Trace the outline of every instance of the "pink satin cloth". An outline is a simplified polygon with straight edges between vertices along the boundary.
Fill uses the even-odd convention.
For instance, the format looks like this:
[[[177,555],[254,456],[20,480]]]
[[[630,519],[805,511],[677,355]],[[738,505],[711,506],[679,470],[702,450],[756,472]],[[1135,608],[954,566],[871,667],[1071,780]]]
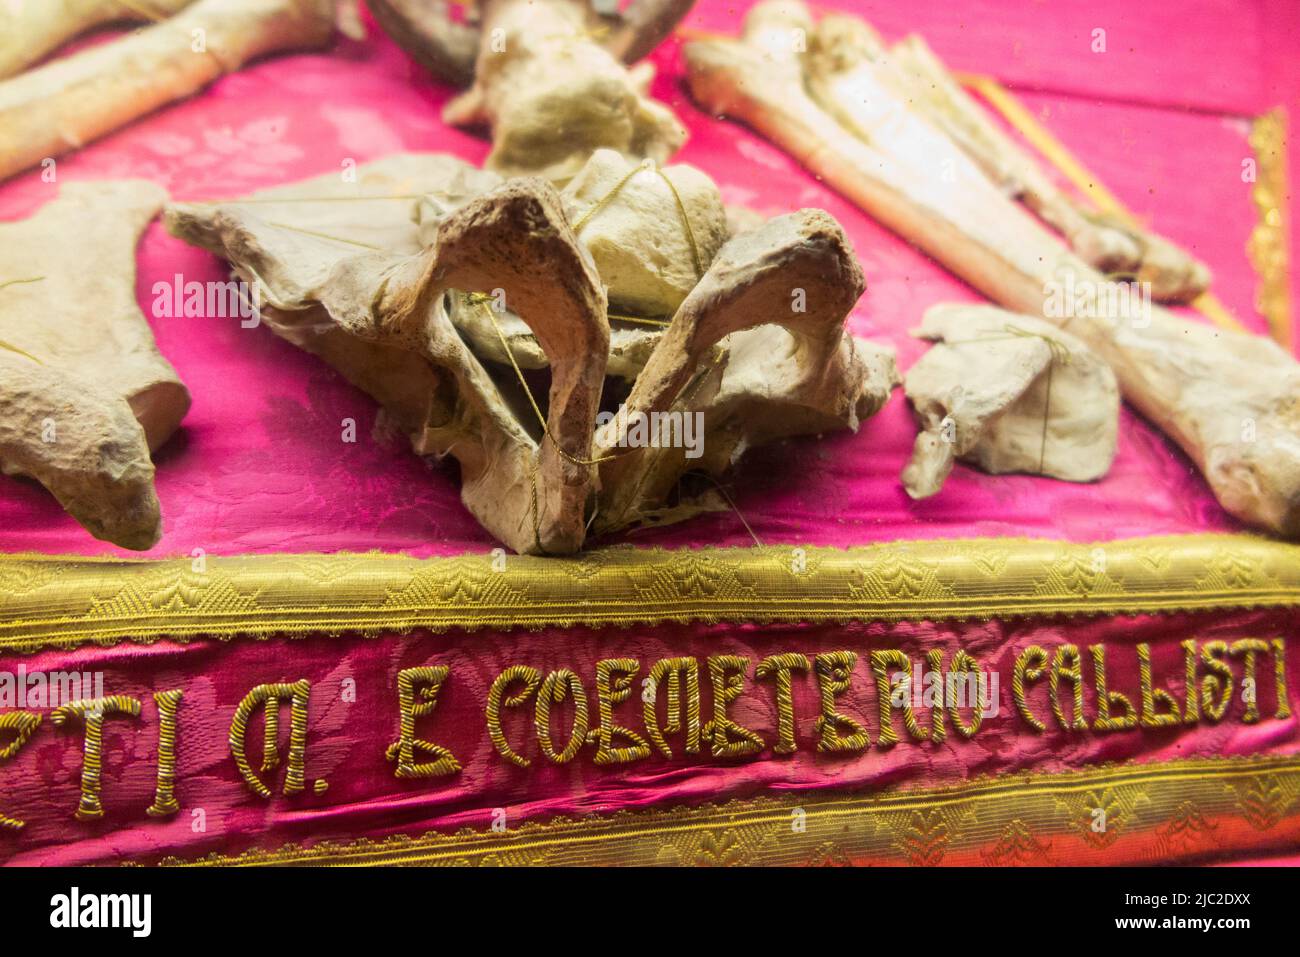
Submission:
[[[1196,756],[1296,753],[1297,718],[1092,735],[1027,734],[1010,701],[1010,666],[1026,643],[1107,643],[1132,698],[1135,642],[1153,642],[1156,671],[1178,688],[1181,640],[1295,634],[1294,613],[1243,612],[1059,621],[834,626],[666,626],[652,630],[485,633],[134,645],[25,656],[26,669],[103,671],[107,694],[133,694],[145,701],[143,722],[110,718],[105,728],[104,822],[75,823],[82,736],[42,726],[26,749],[0,769],[0,811],[28,820],[20,838],[4,837],[0,857],[15,863],[100,862],[278,846],[284,842],[489,826],[492,808],[508,807],[512,820],[808,789],[942,784],[984,774]],[[1193,0],[1154,18],[1129,2],[1092,4],[1089,12],[975,0],[940,6],[839,3],[866,13],[891,38],[916,29],[956,68],[995,74],[1138,215],[1211,265],[1217,294],[1249,329],[1264,331],[1245,243],[1257,219],[1240,161],[1250,155],[1248,116],[1274,104],[1274,54],[1251,44],[1295,12],[1264,1],[1245,30],[1238,4]],[[184,426],[155,456],[166,535],[146,557],[383,549],[423,556],[489,552],[496,544],[460,503],[455,463],[427,464],[403,447],[371,437],[377,405],[319,361],[262,329],[241,329],[236,319],[151,319],[159,344],[195,397]],[[883,646],[920,658],[928,648],[964,648],[1003,676],[1001,712],[972,740],[838,756],[816,754],[809,734],[818,706],[813,682],[795,681],[801,752],[789,758],[741,762],[655,757],[625,767],[596,768],[585,754],[571,765],[514,768],[492,753],[481,712],[488,683],[508,664],[574,668],[593,697],[595,660],[636,656],[645,668],[662,656],[867,650]],[[1016,536],[1095,540],[1236,529],[1185,457],[1135,414],[1124,411],[1117,462],[1105,480],[1087,486],[1024,476],[990,476],[959,465],[938,497],[912,503],[897,481],[916,433],[902,393],[857,432],[786,441],[749,453],[726,486],[737,509],[592,543],[669,546],[738,545],[761,543],[845,546],[898,539]],[[445,151],[480,162],[487,143],[438,119],[453,90],[431,80],[373,25],[365,42],[340,40],[331,51],[263,61],[58,163],[59,182],[143,176],[187,201],[232,197],[405,151]],[[844,225],[864,266],[869,288],[849,319],[853,332],[895,346],[903,370],[924,350],[909,334],[930,304],[980,297],[742,126],[704,116],[686,96],[676,38],[657,52],[653,94],[673,107],[691,133],[676,161],[694,164],[718,180],[725,199],[774,215],[804,206],[825,208]],[[232,709],[255,683],[312,680],[307,794],[262,803],[241,784],[226,743]],[[383,751],[396,737],[396,671],[435,661],[454,667],[426,736],[453,749],[465,771],[439,782],[396,780]],[[36,484],[0,478],[0,550],[136,556],[91,538]],[[226,266],[152,225],[139,247],[137,295],[147,315],[155,282],[225,280]],[[154,787],[157,722],[151,692],[183,687],[178,774],[182,813],[170,821],[145,818]],[[0,219],[25,217],[58,192],[32,172],[0,185]],[[772,691],[751,681],[733,717],[774,738]],[[746,3],[700,0],[689,27],[733,34]],[[876,729],[872,682],[862,660],[842,707]],[[1095,59],[1087,46],[1093,19],[1108,26],[1112,53]],[[512,741],[527,732],[528,710],[509,715]],[[621,723],[640,728],[638,701],[621,706]],[[203,807],[209,830],[196,834],[188,809]],[[355,444],[340,441],[345,418],[358,424]],[[341,700],[343,679],[356,680],[357,702]],[[1291,687],[1300,687],[1300,656],[1291,655]],[[568,710],[556,717],[557,737],[568,728]],[[314,778],[329,780],[325,794],[312,794]]]

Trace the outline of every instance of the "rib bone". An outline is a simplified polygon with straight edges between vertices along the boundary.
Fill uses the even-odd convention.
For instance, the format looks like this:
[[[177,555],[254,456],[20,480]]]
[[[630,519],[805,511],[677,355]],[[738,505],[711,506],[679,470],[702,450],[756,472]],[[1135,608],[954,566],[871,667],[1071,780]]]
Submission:
[[[726,114],[749,123],[870,214],[1006,308],[1065,326],[1113,365],[1124,396],[1182,447],[1204,474],[1220,503],[1238,519],[1290,536],[1300,536],[1300,366],[1269,341],[1181,320],[1160,308],[1108,293],[1114,287],[1008,198],[936,128],[886,95],[870,101],[878,111],[856,119],[866,139],[852,134],[805,93],[805,70],[792,31],[812,32],[811,20],[801,4],[757,5],[746,18],[742,41],[698,41],[685,46],[693,96],[712,114]],[[1063,286],[1086,291],[1084,308],[1065,312],[1049,308]],[[940,175],[945,160],[951,160],[951,176]]]
[[[189,407],[189,395],[169,363],[157,351],[151,331],[135,300],[135,248],[140,235],[167,199],[163,189],[142,181],[67,184],[59,197],[25,221],[0,224],[0,444],[0,472],[35,477],[95,536],[132,549],[147,549],[157,542],[162,530],[149,453],[171,436]]]

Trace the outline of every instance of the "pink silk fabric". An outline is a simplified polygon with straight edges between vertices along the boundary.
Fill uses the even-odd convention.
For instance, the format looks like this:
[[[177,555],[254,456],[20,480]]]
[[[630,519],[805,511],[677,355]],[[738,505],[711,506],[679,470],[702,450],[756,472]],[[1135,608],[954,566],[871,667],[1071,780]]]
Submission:
[[[935,785],[1020,769],[1054,770],[1114,761],[1296,752],[1297,718],[1207,725],[1095,735],[1027,734],[1010,701],[1009,667],[1026,643],[1107,643],[1132,698],[1135,642],[1153,642],[1156,672],[1179,688],[1179,640],[1294,634],[1294,613],[1258,612],[1005,623],[812,626],[708,626],[333,638],[86,648],[22,658],[27,669],[103,671],[107,694],[134,694],[145,702],[142,722],[111,718],[105,727],[104,822],[75,822],[82,736],[43,725],[25,749],[0,769],[0,811],[28,820],[20,838],[4,837],[0,857],[16,863],[83,863],[277,846],[283,842],[487,826],[497,806],[519,819],[811,789]],[[1012,84],[1030,110],[1143,219],[1211,264],[1217,294],[1249,329],[1264,331],[1245,243],[1257,219],[1240,161],[1249,155],[1249,117],[1295,94],[1275,81],[1296,71],[1275,47],[1294,49],[1294,8],[1189,0],[1155,15],[1128,0],[1076,7],[978,0],[934,6],[839,2],[867,14],[891,38],[916,29],[956,68],[993,74]],[[426,556],[489,552],[496,544],[460,503],[455,463],[425,463],[405,448],[372,437],[376,404],[311,355],[234,319],[151,319],[160,347],[192,391],[195,405],[177,435],[155,456],[166,534],[146,557],[383,549]],[[508,664],[574,668],[594,700],[594,662],[604,657],[637,656],[644,669],[660,657],[900,648],[912,656],[962,646],[1003,677],[1001,711],[975,739],[833,757],[814,752],[810,724],[818,706],[812,680],[795,681],[801,752],[789,758],[731,763],[681,755],[602,770],[585,754],[571,765],[515,768],[491,753],[481,709],[488,684]],[[670,546],[753,544],[742,518],[762,543],[845,546],[902,539],[1016,535],[1092,542],[1134,536],[1236,530],[1185,457],[1139,417],[1125,410],[1115,468],[1101,483],[1080,485],[1023,476],[989,476],[959,465],[939,496],[912,503],[897,481],[916,432],[901,392],[857,433],[787,441],[748,454],[726,488],[739,510],[592,543]],[[144,176],[186,201],[232,197],[405,151],[444,151],[479,162],[488,150],[481,137],[443,125],[438,113],[453,91],[428,77],[372,24],[368,40],[262,62],[59,162],[59,182]],[[678,158],[717,179],[726,199],[774,215],[805,206],[828,209],[849,232],[869,285],[849,321],[854,332],[894,346],[905,370],[924,348],[908,335],[930,304],[980,297],[743,127],[702,115],[686,96],[676,39],[657,52],[653,94],[673,107],[691,133]],[[226,744],[232,709],[255,683],[312,680],[307,794],[263,804],[240,783]],[[382,752],[397,737],[395,680],[398,669],[435,662],[453,665],[453,677],[420,735],[450,746],[465,766],[459,777],[435,781],[398,781]],[[0,478],[0,551],[136,556],[91,538],[35,483]],[[155,282],[225,280],[225,264],[170,237],[154,223],[139,246],[137,295],[148,316]],[[159,822],[144,817],[154,786],[157,722],[151,692],[183,687],[178,774],[182,814]],[[0,185],[0,219],[25,217],[58,192],[31,172]],[[748,3],[700,0],[689,27],[733,34]],[[773,740],[772,688],[754,684],[731,713]],[[876,730],[874,689],[862,659],[842,708]],[[1096,25],[1108,28],[1112,53],[1096,58],[1087,47]],[[531,708],[509,715],[511,740],[524,741]],[[620,723],[640,729],[638,700],[619,706]],[[203,807],[209,831],[195,834],[188,811]],[[357,702],[341,701],[343,679],[356,680]],[[345,418],[358,424],[355,444],[340,441]],[[260,726],[253,726],[249,756],[258,765]],[[1291,687],[1300,687],[1300,656],[1291,655]],[[1265,672],[1261,701],[1271,701],[1271,672]],[[325,794],[312,794],[314,778],[329,780]],[[570,712],[554,722],[563,741]]]

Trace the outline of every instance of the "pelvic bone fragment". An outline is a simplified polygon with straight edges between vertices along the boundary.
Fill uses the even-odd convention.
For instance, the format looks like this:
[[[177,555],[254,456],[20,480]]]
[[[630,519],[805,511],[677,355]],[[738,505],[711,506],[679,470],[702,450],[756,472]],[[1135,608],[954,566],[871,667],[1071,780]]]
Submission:
[[[95,536],[131,549],[147,549],[157,542],[162,530],[150,456],[174,431],[189,407],[189,395],[169,363],[158,353],[151,330],[137,306],[135,292],[135,248],[141,234],[167,199],[161,187],[141,181],[66,184],[60,196],[28,219],[0,226],[0,472],[34,477],[53,493],[63,507]]]
[[[659,514],[682,472],[696,468],[719,475],[753,444],[784,436],[855,426],[884,403],[897,380],[891,354],[845,334],[843,321],[862,290],[862,276],[839,226],[818,210],[782,216],[723,245],[665,327],[640,341],[638,357],[623,356],[634,383],[629,397],[602,423],[596,412],[612,361],[604,278],[571,225],[562,196],[543,180],[479,177],[450,157],[404,156],[360,167],[358,185],[342,185],[334,175],[224,203],[172,205],[166,219],[172,233],[230,259],[237,275],[259,287],[263,319],[279,334],[322,357],[377,398],[420,455],[453,455],[461,465],[463,502],[494,535],[519,552],[567,553],[581,548],[588,530],[615,531]],[[676,411],[703,425],[703,446],[625,441],[639,415]],[[531,339],[552,376],[540,426],[512,367]],[[395,199],[397,183],[434,197],[404,203]],[[452,321],[456,311],[477,315],[475,327]],[[304,198],[349,196],[356,201],[302,202]],[[480,353],[480,339],[498,342],[497,353]]]

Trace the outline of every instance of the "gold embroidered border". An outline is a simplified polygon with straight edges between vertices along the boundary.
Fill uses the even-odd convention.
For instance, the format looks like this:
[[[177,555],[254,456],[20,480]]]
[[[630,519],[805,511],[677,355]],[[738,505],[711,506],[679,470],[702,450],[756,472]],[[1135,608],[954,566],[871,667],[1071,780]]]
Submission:
[[[364,866],[369,865],[780,865],[848,863],[967,864],[1102,863],[1114,860],[1164,862],[1181,858],[1255,850],[1278,855],[1299,846],[1300,757],[1246,757],[1186,760],[1052,773],[1035,772],[974,781],[951,787],[853,795],[808,794],[735,801],[726,804],[595,814],[530,823],[502,832],[466,829],[454,834],[436,833],[246,851],[235,855],[213,854],[191,862],[169,857],[163,864]],[[1106,828],[1093,830],[1098,807],[1106,811]]]
[[[1290,299],[1287,224],[1287,137],[1285,112],[1279,107],[1253,120],[1249,141],[1257,162],[1257,177],[1251,193],[1259,218],[1248,241],[1247,250],[1253,267],[1261,279],[1255,304],[1268,323],[1273,336],[1288,352],[1294,348]]]
[[[128,560],[28,555],[0,556],[0,650],[25,651],[99,643],[250,636],[398,632],[413,629],[593,626],[689,622],[813,622],[981,619],[1022,616],[1145,613],[1207,609],[1300,606],[1300,546],[1244,535],[1200,535],[1079,544],[1021,538],[900,542],[844,549],[781,547],[662,550],[621,548],[594,551],[567,559],[480,555],[425,559],[389,554],[277,555],[161,560]]]

